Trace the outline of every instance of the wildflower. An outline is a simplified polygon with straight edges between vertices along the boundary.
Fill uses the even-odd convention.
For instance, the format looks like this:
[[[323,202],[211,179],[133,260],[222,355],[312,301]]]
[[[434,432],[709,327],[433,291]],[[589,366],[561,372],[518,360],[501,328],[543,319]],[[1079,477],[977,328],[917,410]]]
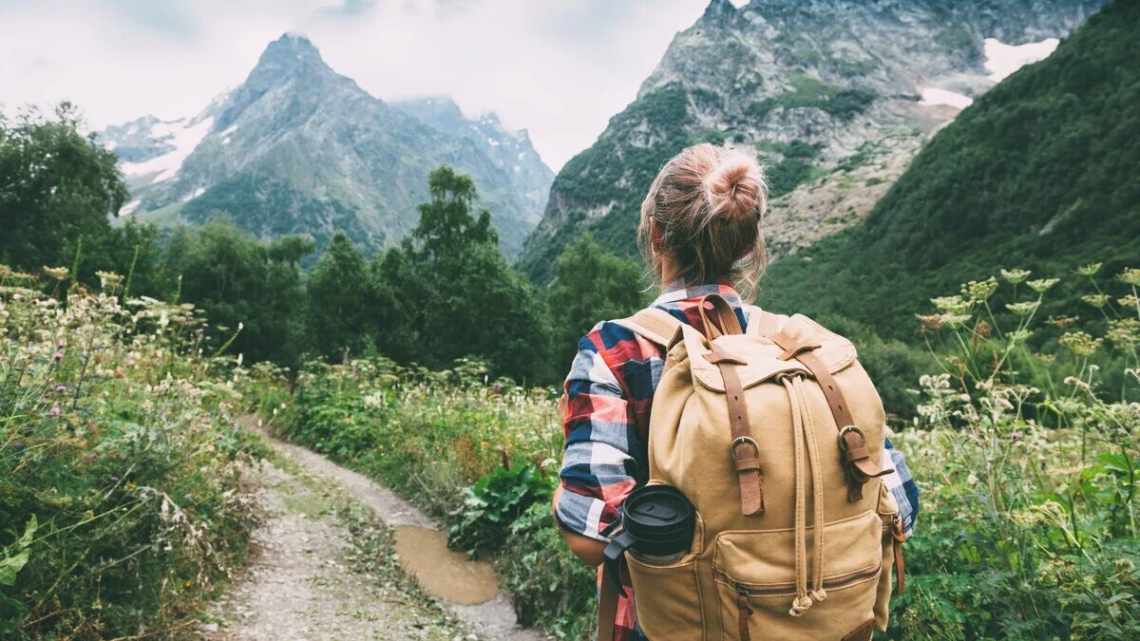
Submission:
[[[1018,316],[1024,317],[1029,315],[1037,309],[1039,305],[1039,301],[1029,301],[1025,302],[1013,303],[1006,305],[1007,310]]]
[[[100,281],[100,286],[103,291],[110,292],[117,290],[123,279],[123,277],[117,273],[102,271],[97,271],[96,274]]]
[[[58,363],[59,362],[64,358],[64,354],[62,350],[58,350],[53,353],[53,360]]]
[[[1097,338],[1095,339],[1085,332],[1079,330],[1067,332],[1058,339],[1059,343],[1066,347],[1076,355],[1081,357],[1088,356],[1095,352],[1103,344],[1103,339]]]
[[[1109,328],[1106,334],[1106,339],[1120,347],[1127,347],[1135,344],[1140,341],[1140,319],[1132,318],[1124,318],[1110,321],[1109,322]]]
[[[57,403],[51,407],[49,414],[52,417],[59,417],[61,414],[61,406]]]
[[[1036,292],[1043,293],[1050,289],[1058,283],[1061,280],[1057,278],[1048,278],[1044,279],[1037,279],[1028,281],[1027,285]]]
[[[1060,329],[1064,329],[1074,324],[1079,321],[1079,317],[1071,316],[1057,316],[1055,317],[1050,317],[1046,322]]]
[[[1031,272],[1027,270],[1016,268],[1008,270],[1002,268],[1000,271],[1001,277],[1011,284],[1016,285],[1026,280],[1030,276]]]
[[[949,313],[963,313],[967,311],[972,304],[968,301],[964,300],[961,295],[956,295],[952,296],[947,296],[932,298],[931,302],[939,311]]]
[[[961,286],[962,294],[972,302],[976,303],[988,300],[998,289],[998,282],[993,276],[983,281],[971,281]]]
[[[1007,334],[1009,340],[1011,344],[1022,343],[1026,341],[1032,334],[1032,332],[1026,329],[1020,329]]]
[[[1104,263],[1098,262],[1090,263],[1080,267],[1076,270],[1079,275],[1092,278],[1101,268]]]
[[[990,324],[983,320],[980,320],[976,325],[974,329],[975,334],[982,338],[989,338],[992,334],[992,328]]]
[[[64,281],[68,276],[69,270],[65,267],[50,267],[44,266],[42,269],[45,275],[57,281]]]
[[[1116,300],[1122,307],[1135,307],[1140,309],[1140,297],[1134,294],[1129,294]]]
[[[1110,301],[1110,297],[1105,294],[1090,294],[1081,297],[1082,301],[1098,309],[1103,308]]]
[[[958,327],[962,326],[972,318],[972,315],[968,314],[960,314],[946,313],[940,315],[939,319],[942,324],[952,327]]]
[[[1126,269],[1117,277],[1123,282],[1134,287],[1140,287],[1140,268],[1131,267]]]

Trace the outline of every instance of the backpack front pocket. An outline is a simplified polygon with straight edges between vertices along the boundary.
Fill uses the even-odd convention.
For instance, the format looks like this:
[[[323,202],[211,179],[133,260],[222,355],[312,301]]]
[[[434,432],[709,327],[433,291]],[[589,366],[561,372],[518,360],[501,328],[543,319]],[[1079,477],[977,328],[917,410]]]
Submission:
[[[872,618],[882,563],[882,521],[874,510],[860,515],[825,525],[822,590],[813,590],[812,605],[796,617],[791,614],[793,601],[797,595],[793,529],[762,531],[730,531],[720,534],[716,543],[714,566],[722,610],[723,639],[735,641],[840,639],[856,626]],[[818,570],[813,549],[808,544],[806,563],[813,577]],[[808,527],[805,535],[811,540],[813,528]]]

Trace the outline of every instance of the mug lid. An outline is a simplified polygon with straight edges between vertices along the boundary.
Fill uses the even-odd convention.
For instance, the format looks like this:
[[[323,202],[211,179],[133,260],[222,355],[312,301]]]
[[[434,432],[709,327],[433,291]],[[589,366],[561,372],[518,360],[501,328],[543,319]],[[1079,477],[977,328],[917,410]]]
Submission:
[[[641,487],[628,497],[623,508],[625,526],[637,539],[645,541],[672,541],[688,543],[691,538],[695,519],[695,510],[687,497],[675,488],[663,485]]]

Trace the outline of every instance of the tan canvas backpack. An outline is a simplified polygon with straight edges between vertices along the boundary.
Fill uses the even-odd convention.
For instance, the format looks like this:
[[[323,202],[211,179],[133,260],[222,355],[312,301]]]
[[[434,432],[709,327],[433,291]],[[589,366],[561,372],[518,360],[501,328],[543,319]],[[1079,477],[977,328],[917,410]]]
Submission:
[[[670,485],[684,494],[696,509],[696,526],[690,550],[678,560],[660,564],[627,552],[628,578],[634,588],[638,624],[651,641],[864,641],[887,626],[892,567],[897,569],[900,591],[904,584],[900,547],[903,537],[895,499],[879,477],[891,471],[883,462],[885,416],[880,399],[849,341],[803,316],[778,316],[750,306],[746,334],[726,301],[711,295],[700,304],[704,333],[655,308],[618,322],[668,351],[652,404],[648,445],[649,483]],[[615,589],[603,580],[598,641],[612,640]]]

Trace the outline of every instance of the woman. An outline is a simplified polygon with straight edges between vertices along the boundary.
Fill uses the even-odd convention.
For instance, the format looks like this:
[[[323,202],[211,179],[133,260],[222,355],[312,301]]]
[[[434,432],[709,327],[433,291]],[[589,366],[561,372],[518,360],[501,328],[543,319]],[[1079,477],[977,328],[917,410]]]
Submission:
[[[702,327],[697,300],[708,294],[718,294],[730,303],[743,327],[748,323],[743,301],[752,296],[766,257],[760,224],[767,207],[767,193],[757,160],[738,151],[702,144],[685,149],[663,167],[642,204],[638,240],[648,265],[661,287],[661,294],[652,305],[697,328]],[[563,421],[566,440],[560,487],[555,498],[555,513],[570,549],[591,566],[600,566],[609,528],[617,522],[624,499],[648,478],[647,446],[650,406],[661,373],[664,355],[662,349],[615,322],[601,322],[582,338],[565,385]],[[896,472],[887,480],[900,506],[905,530],[910,531],[917,509],[917,492],[899,452],[891,450]],[[619,601],[614,623],[616,641],[643,639],[636,625],[631,589],[627,588]]]

